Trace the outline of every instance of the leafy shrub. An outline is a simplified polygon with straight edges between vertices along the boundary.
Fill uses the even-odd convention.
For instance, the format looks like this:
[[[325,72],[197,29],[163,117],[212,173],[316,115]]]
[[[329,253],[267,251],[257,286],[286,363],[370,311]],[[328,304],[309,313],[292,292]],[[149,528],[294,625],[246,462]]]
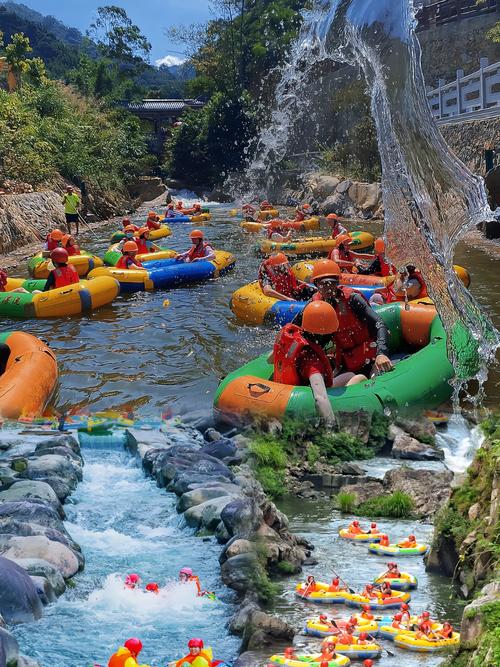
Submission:
[[[321,452],[320,448],[316,445],[315,444],[311,444],[307,449],[307,460],[310,465],[314,465],[320,458],[321,456]]]
[[[280,573],[288,575],[293,574],[296,572],[296,568],[293,564],[288,561],[284,560],[277,563],[277,569]]]
[[[259,467],[256,471],[256,477],[261,484],[265,492],[274,498],[280,497],[286,494],[285,477],[285,470],[278,470],[268,467]]]
[[[282,468],[286,467],[287,459],[286,454],[283,450],[282,445],[279,441],[267,439],[263,437],[257,437],[251,442],[250,449],[251,453],[256,459],[258,464],[269,467]]]
[[[337,496],[337,500],[339,508],[342,512],[347,513],[351,513],[354,508],[356,503],[357,497],[355,493],[344,492],[340,492]]]
[[[386,496],[377,496],[361,504],[358,508],[358,513],[368,516],[399,518],[409,518],[412,514],[414,508],[414,504],[412,498],[403,492],[399,491],[395,491],[391,494]]]

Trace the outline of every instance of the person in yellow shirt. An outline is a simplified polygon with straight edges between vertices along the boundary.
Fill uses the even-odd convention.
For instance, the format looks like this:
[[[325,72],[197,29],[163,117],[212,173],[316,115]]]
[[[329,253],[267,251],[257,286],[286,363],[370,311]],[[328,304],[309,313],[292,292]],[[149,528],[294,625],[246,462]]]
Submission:
[[[71,223],[75,222],[76,228],[76,236],[79,232],[79,216],[80,198],[74,191],[73,186],[67,186],[62,202],[64,206],[66,222],[69,234],[71,235]]]
[[[142,642],[136,638],[130,638],[124,644],[124,646],[119,648],[111,657],[108,663],[108,667],[149,667],[146,665],[139,665],[137,658],[143,647]]]

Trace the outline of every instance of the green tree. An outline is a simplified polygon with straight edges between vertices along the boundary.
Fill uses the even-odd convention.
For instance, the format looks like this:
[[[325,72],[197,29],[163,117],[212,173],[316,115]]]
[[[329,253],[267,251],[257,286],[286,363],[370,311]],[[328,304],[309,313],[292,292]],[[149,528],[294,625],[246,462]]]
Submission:
[[[500,43],[500,22],[498,22],[487,32],[487,36],[492,42],[496,43]]]
[[[5,49],[5,54],[7,62],[10,66],[20,86],[22,81],[22,74],[29,70],[28,54],[33,51],[32,50],[29,39],[22,33],[14,33],[10,42]]]

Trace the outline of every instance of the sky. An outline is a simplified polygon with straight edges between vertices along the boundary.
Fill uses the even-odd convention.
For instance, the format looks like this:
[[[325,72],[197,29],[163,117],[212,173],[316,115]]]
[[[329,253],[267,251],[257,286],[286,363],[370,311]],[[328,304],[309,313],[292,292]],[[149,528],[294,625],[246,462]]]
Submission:
[[[68,26],[78,28],[83,34],[92,21],[99,6],[112,5],[118,5],[124,8],[133,22],[137,24],[152,45],[151,62],[158,64],[166,58],[170,58],[165,63],[169,65],[176,64],[175,58],[182,60],[182,45],[170,43],[168,38],[165,34],[166,29],[172,26],[186,25],[205,22],[210,17],[209,0],[18,0],[23,4],[45,15],[53,15]]]

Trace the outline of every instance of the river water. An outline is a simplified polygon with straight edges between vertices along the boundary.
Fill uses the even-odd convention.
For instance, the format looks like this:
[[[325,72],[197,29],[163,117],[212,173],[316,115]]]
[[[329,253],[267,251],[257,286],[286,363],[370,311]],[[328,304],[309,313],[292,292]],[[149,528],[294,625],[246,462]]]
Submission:
[[[145,478],[142,470],[123,452],[84,449],[85,464],[83,481],[66,507],[68,531],[81,546],[86,558],[85,570],[74,578],[74,585],[56,603],[46,607],[43,618],[35,623],[16,626],[15,632],[24,653],[38,660],[45,667],[87,667],[92,664],[106,665],[111,654],[130,636],[140,636],[144,646],[142,661],[153,666],[163,665],[186,654],[187,641],[194,636],[203,637],[206,644],[214,647],[214,657],[232,659],[237,653],[239,639],[229,635],[225,626],[234,609],[233,595],[224,588],[219,576],[218,556],[221,551],[214,538],[195,538],[191,529],[186,529],[175,509],[175,496],[159,489],[153,481]],[[188,565],[198,574],[204,589],[223,593],[219,602],[198,597],[192,587],[176,585],[179,569]],[[130,572],[141,574],[143,586],[150,581],[171,587],[158,595],[123,588],[123,579]]]

